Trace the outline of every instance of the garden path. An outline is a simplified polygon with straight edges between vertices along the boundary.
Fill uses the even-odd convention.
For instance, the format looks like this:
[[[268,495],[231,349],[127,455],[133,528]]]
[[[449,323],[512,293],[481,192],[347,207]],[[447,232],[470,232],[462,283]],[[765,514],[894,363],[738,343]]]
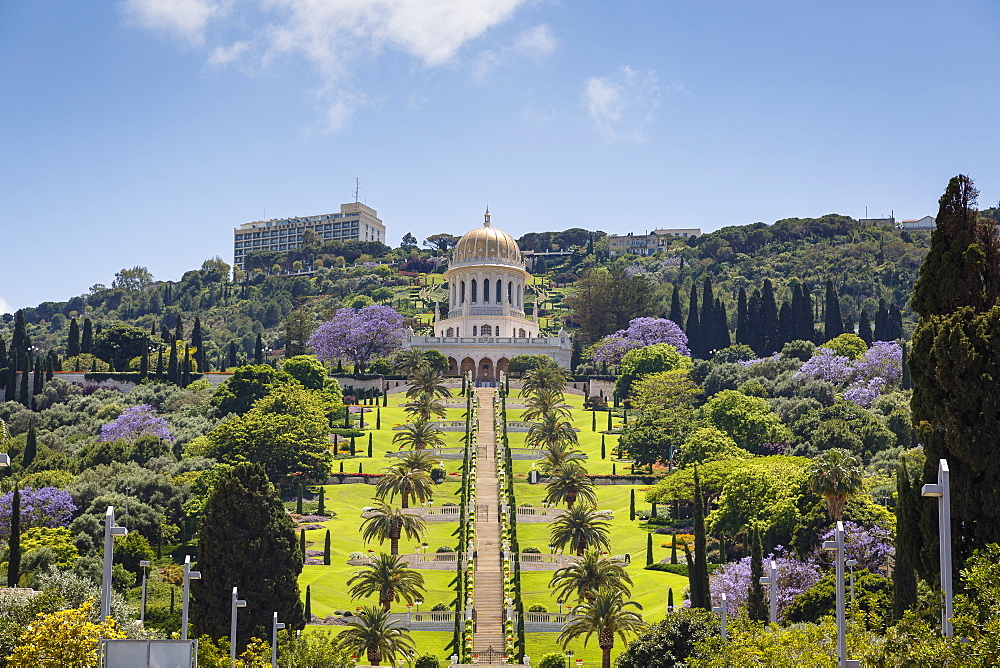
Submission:
[[[505,647],[503,625],[503,584],[501,566],[498,482],[496,473],[493,395],[496,390],[491,388],[477,388],[478,415],[476,499],[477,504],[476,513],[477,555],[475,562],[475,595],[476,627],[474,637],[474,653],[483,654],[490,648],[502,655]]]

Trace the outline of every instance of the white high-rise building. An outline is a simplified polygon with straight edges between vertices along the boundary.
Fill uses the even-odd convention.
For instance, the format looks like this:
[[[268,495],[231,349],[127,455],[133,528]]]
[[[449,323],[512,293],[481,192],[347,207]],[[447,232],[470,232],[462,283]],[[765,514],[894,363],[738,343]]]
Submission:
[[[285,251],[301,247],[303,233],[308,229],[314,230],[321,241],[374,241],[385,242],[386,229],[375,210],[359,202],[341,204],[340,212],[310,216],[267,220],[241,224],[234,232],[234,264],[242,270],[246,255],[253,251]]]

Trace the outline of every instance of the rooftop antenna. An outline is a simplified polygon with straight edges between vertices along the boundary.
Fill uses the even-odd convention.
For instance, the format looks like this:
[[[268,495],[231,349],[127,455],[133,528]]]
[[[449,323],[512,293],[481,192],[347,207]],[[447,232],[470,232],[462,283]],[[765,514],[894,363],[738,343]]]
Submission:
[[[354,193],[355,203],[359,202],[360,179],[356,177],[356,187]]]

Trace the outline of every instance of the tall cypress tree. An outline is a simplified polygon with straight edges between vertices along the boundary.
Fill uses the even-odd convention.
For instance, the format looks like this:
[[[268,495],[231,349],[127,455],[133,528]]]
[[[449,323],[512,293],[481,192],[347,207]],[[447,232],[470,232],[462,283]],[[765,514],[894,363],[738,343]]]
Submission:
[[[919,532],[915,531],[919,523],[919,503],[922,499],[918,499],[911,484],[905,461],[901,459],[897,468],[897,501],[895,509],[897,524],[893,573],[893,615],[896,620],[902,619],[906,611],[914,606],[917,600],[917,585],[914,567],[917,560],[921,539]]]
[[[652,532],[647,533],[646,558],[646,565],[650,566],[654,563],[653,550]]]
[[[180,385],[180,378],[177,355],[177,345],[174,341],[170,346],[167,369],[167,379],[172,383]]]
[[[324,552],[323,563],[328,566],[331,565],[331,534],[328,528],[325,533],[324,546]]]
[[[859,316],[858,331],[858,336],[870,347],[874,340],[874,335],[869,317],[867,311],[862,309]]]
[[[255,364],[262,364],[264,355],[263,354],[263,347],[262,334],[258,332],[255,343],[254,354]]]
[[[156,368],[156,373],[157,377],[162,378],[165,370],[164,367],[163,349],[162,346],[158,346],[158,352]]]
[[[698,309],[698,296],[696,284],[692,283],[689,300],[688,315],[686,323],[685,332],[689,341],[689,347],[696,356],[702,356],[702,343],[700,323]]]
[[[220,475],[206,506],[204,519],[199,530],[199,568],[204,578],[192,583],[191,615],[197,635],[207,634],[214,638],[228,636],[230,627],[230,604],[232,588],[238,585],[240,597],[247,601],[247,607],[241,612],[237,642],[240,648],[244,648],[252,637],[267,637],[271,630],[272,614],[276,610],[289,629],[303,629],[304,615],[297,580],[302,564],[291,521],[267,476],[263,466],[255,464],[239,464]]]
[[[844,323],[841,313],[838,293],[832,279],[828,279],[826,286],[825,303],[824,337],[827,342],[845,332]]]
[[[29,372],[25,370],[20,373],[20,382],[18,398],[19,402],[26,407],[30,407],[30,400],[28,388],[28,378]]]
[[[184,351],[184,357],[181,378],[181,387],[187,387],[191,381],[191,368],[190,349],[185,344]]]
[[[90,318],[86,318],[84,319],[82,336],[80,344],[80,353],[88,354],[93,352],[93,339],[94,335],[92,322]]]
[[[201,329],[200,317],[196,316],[192,330],[191,341],[191,345],[195,350],[195,362],[197,366],[197,370],[202,373],[207,372],[206,358],[204,346],[203,335]]]
[[[8,587],[17,587],[19,579],[21,554],[20,539],[21,505],[21,497],[19,489],[15,486],[12,497],[11,512],[8,559],[8,571],[7,575]]]
[[[228,353],[228,357],[227,364],[230,368],[238,366],[237,350],[236,346],[235,341],[231,341],[229,345]]]
[[[670,303],[670,308],[668,318],[670,320],[679,326],[684,322],[680,296],[681,286],[676,283],[673,287]]]
[[[709,586],[707,559],[707,540],[705,524],[704,499],[697,466],[695,466],[694,475],[694,554],[690,577],[691,587],[691,608],[698,608],[711,609],[711,602]],[[697,601],[695,597],[695,590],[697,590]]]
[[[67,347],[67,357],[73,357],[79,355],[81,351],[80,346],[80,332],[78,323],[75,317],[70,320]]]
[[[703,281],[702,296],[702,304],[699,315],[700,336],[703,342],[702,347],[702,354],[707,358],[711,351],[717,349],[717,342],[719,338],[716,331],[717,318],[715,316],[715,300],[712,282],[706,273]]]
[[[22,310],[18,310],[15,315],[15,324],[12,336],[10,349],[8,355],[14,359],[16,363],[16,368],[20,370],[24,367],[28,354],[28,349],[30,345],[25,326],[24,316]]]
[[[139,368],[140,379],[148,378],[149,370],[149,350],[147,346],[143,351],[140,361],[140,370]]]
[[[27,471],[31,466],[37,454],[37,436],[34,424],[33,422],[29,427],[26,438],[26,442],[25,449],[22,455],[22,470]]]
[[[748,344],[749,332],[750,324],[748,318],[748,310],[747,297],[745,288],[741,286],[738,291],[737,304],[736,329],[736,339],[737,343]]]
[[[762,285],[760,297],[760,309],[758,323],[759,338],[761,342],[761,349],[758,354],[767,355],[780,350],[778,327],[778,313],[773,286],[769,278],[765,278]]]
[[[769,608],[763,587],[759,582],[763,574],[763,559],[760,532],[755,528],[752,533],[751,540],[751,557],[750,564],[751,568],[748,598],[748,615],[751,620],[762,622],[768,621],[769,613]]]
[[[755,288],[748,299],[747,310],[747,318],[748,322],[747,333],[747,344],[759,355],[763,355],[763,343],[760,325],[760,311],[761,297],[760,290]]]
[[[184,340],[184,331],[183,320],[182,316],[178,313],[174,334],[174,340]]]
[[[6,387],[5,385],[4,395],[5,401],[14,401],[17,395],[17,371],[13,359],[11,359],[7,370]]]

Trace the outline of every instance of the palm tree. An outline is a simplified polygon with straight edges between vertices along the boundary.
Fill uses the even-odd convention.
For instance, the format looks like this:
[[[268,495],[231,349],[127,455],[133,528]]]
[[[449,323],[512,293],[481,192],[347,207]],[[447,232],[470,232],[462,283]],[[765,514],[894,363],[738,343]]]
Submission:
[[[586,471],[578,462],[568,462],[553,469],[549,475],[546,491],[545,501],[557,505],[565,502],[571,510],[578,498],[590,505],[596,505],[597,497],[594,485],[588,476]]]
[[[554,364],[539,366],[526,373],[522,382],[522,394],[531,394],[539,390],[545,389],[562,391],[564,388],[568,379],[568,371]]]
[[[543,451],[543,461],[539,464],[538,468],[541,473],[547,475],[557,468],[564,465],[572,463],[581,465],[586,458],[585,454],[566,443],[555,443],[547,446]]]
[[[392,603],[402,600],[408,603],[421,599],[425,589],[423,575],[409,567],[397,556],[381,553],[369,564],[364,567],[368,570],[358,571],[347,581],[352,599],[367,597],[378,592],[378,600],[385,612],[389,612]]]
[[[824,497],[826,501],[829,514],[835,520],[841,520],[847,499],[863,488],[863,469],[860,460],[844,449],[834,448],[822,453],[813,460],[808,471],[808,484],[811,491]]]
[[[597,633],[598,644],[602,651],[602,668],[611,668],[611,649],[613,648],[615,635],[626,641],[626,634],[637,634],[645,625],[640,613],[625,609],[632,606],[641,610],[642,606],[634,601],[623,601],[623,594],[620,590],[602,589],[595,594],[593,599],[576,606],[572,609],[570,619],[564,626],[559,638],[564,648],[572,640],[583,635],[585,647],[592,634]]]
[[[564,396],[560,390],[540,389],[528,396],[522,418],[527,421],[535,420],[554,412],[562,419],[569,419],[571,408],[563,402]]]
[[[380,502],[376,509],[370,512],[370,516],[364,520],[361,526],[363,538],[367,543],[376,538],[381,545],[387,538],[390,542],[390,554],[398,555],[398,543],[402,534],[413,540],[420,540],[426,528],[424,520],[419,516],[402,512],[401,508],[390,507],[387,503]]]
[[[398,458],[398,465],[410,470],[417,469],[430,473],[433,469],[442,465],[441,459],[422,449],[408,450]]]
[[[416,373],[418,369],[428,364],[424,351],[413,348],[399,351],[395,356],[394,360],[394,367],[397,372],[404,376],[409,377]]]
[[[562,600],[575,599],[593,601],[595,592],[602,589],[619,590],[628,595],[632,580],[623,567],[603,557],[598,549],[590,549],[581,557],[555,572],[550,580],[549,587]]]
[[[428,393],[415,395],[404,405],[404,409],[407,413],[416,418],[425,421],[429,420],[433,417],[443,418],[446,414],[446,409],[443,403],[433,395]]]
[[[610,542],[608,534],[609,519],[605,515],[599,514],[592,509],[582,506],[578,506],[561,513],[550,525],[550,543],[561,550],[567,546],[576,552],[577,556],[583,556],[588,547],[610,549]]]
[[[365,654],[370,665],[379,667],[381,660],[386,659],[390,665],[394,665],[397,653],[409,660],[415,653],[415,646],[407,628],[397,626],[391,619],[388,612],[376,606],[364,606],[356,613],[356,618],[349,621],[346,628],[337,636],[336,643],[342,648],[359,655]]]
[[[394,435],[393,443],[400,443],[400,449],[409,448],[415,450],[420,450],[430,447],[438,447],[444,443],[443,432],[427,421],[418,419],[412,423],[405,424],[400,432]]]
[[[534,445],[546,445],[564,442],[576,444],[578,440],[577,433],[570,423],[554,412],[543,416],[539,422],[534,422],[530,425],[525,439],[526,443]]]
[[[417,368],[410,377],[410,386],[406,393],[407,397],[412,397],[424,394],[436,397],[450,397],[451,393],[443,384],[444,376],[440,371],[425,363],[424,365]]]
[[[383,500],[387,494],[392,501],[398,492],[401,497],[401,508],[408,508],[408,502],[411,496],[414,500],[423,502],[433,497],[433,490],[434,484],[428,472],[420,469],[410,469],[401,464],[397,464],[383,468],[379,473],[383,474],[376,484],[376,499]]]

